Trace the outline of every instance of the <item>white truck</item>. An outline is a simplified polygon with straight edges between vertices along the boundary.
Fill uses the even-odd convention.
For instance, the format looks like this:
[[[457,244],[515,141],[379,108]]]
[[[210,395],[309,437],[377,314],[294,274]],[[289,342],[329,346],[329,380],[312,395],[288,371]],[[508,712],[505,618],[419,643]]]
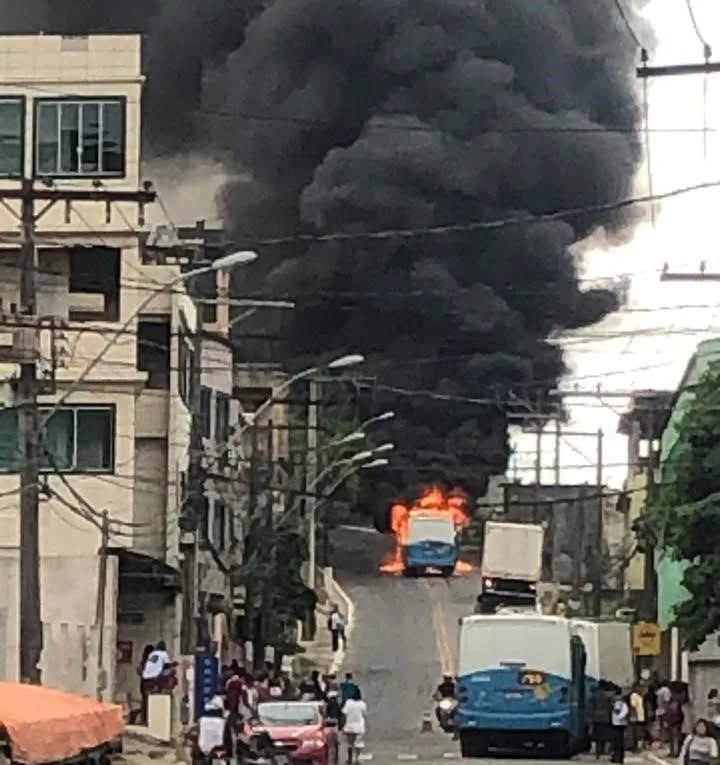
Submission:
[[[542,525],[489,521],[485,525],[481,568],[482,588],[477,600],[476,613],[496,613],[498,609],[521,608],[538,611],[537,584],[541,580],[544,531]]]
[[[582,640],[586,649],[586,675],[589,692],[599,680],[603,679],[614,683],[621,688],[630,688],[634,681],[634,661],[633,657],[631,625],[627,622],[616,620],[588,619],[573,618],[571,621],[576,633]]]

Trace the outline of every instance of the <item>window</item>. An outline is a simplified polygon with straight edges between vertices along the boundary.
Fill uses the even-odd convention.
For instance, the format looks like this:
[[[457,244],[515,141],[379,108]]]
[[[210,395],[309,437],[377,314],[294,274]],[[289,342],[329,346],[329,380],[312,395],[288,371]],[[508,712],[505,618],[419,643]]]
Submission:
[[[137,369],[148,373],[147,389],[169,390],[170,378],[170,318],[164,317],[155,317],[141,318],[138,323],[137,346]]]
[[[69,251],[69,297],[70,301],[69,316],[70,320],[83,322],[88,321],[105,321],[114,322],[119,320],[120,300],[120,251],[116,248],[96,247],[74,249]]]
[[[45,472],[56,472],[106,473],[114,471],[115,407],[62,407],[52,415],[45,428],[43,440],[44,453],[50,454],[43,459],[41,469]],[[17,409],[10,408],[0,410],[0,472],[18,472],[20,451]],[[41,410],[41,418],[49,410]]]
[[[213,271],[200,275],[194,279],[194,288],[202,300],[217,300],[218,296],[217,271]],[[202,322],[205,324],[215,324],[217,321],[217,304],[212,302],[202,302]]]
[[[225,550],[226,546],[227,514],[227,509],[225,503],[216,499],[213,508],[213,534],[212,541],[216,549],[220,551]]]
[[[192,404],[192,374],[193,352],[192,342],[189,331],[185,323],[181,318],[178,334],[178,391],[181,398],[186,405],[190,408]]]
[[[5,98],[0,100],[0,177],[16,177],[23,175],[23,164],[24,100],[20,98]]]
[[[218,443],[225,444],[229,440],[230,414],[230,398],[226,393],[217,392],[215,406],[215,439]]]
[[[35,132],[36,136],[35,171],[36,176],[123,176],[125,171],[125,99],[35,99]]]
[[[212,397],[212,390],[204,386],[201,388],[200,403],[200,416],[202,428],[202,434],[204,438],[211,438],[211,419]]]

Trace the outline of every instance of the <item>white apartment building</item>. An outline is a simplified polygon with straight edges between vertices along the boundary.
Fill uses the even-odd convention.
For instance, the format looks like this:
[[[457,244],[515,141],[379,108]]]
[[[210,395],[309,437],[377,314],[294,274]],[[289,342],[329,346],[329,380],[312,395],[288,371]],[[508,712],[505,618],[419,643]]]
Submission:
[[[55,322],[56,332],[40,331],[41,368],[56,366],[54,391],[40,399],[45,410],[74,387],[62,407],[46,425],[44,447],[49,454],[41,516],[42,617],[45,625],[43,682],[94,694],[99,536],[97,514],[107,511],[112,521],[110,562],[106,598],[105,668],[109,675],[106,697],[138,696],[136,667],[144,645],[162,638],[172,647],[178,634],[178,508],[188,454],[190,418],[187,402],[191,336],[198,320],[192,303],[181,290],[160,290],[178,271],[178,266],[145,265],[141,253],[142,216],[136,203],[81,202],[53,204],[37,221],[37,242],[40,252],[38,315]],[[0,36],[0,189],[18,188],[22,177],[33,178],[37,187],[136,190],[141,187],[140,160],[141,41],[139,36]],[[17,416],[5,384],[3,398],[7,408],[0,410],[0,579],[0,679],[18,676],[18,511]],[[13,343],[19,289],[18,202],[0,204],[0,360]],[[114,334],[137,310],[149,291],[158,294],[89,372],[88,365],[105,349]],[[0,363],[0,382],[7,383],[17,376],[17,364]]]

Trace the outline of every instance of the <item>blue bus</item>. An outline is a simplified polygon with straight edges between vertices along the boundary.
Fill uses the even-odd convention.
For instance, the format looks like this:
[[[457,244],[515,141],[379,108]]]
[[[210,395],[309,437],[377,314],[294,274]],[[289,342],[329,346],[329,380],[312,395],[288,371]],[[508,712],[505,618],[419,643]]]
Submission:
[[[453,517],[449,514],[412,514],[409,519],[406,545],[403,551],[404,572],[408,576],[417,576],[431,570],[439,571],[443,576],[451,576],[454,572],[458,559],[458,543]]]
[[[461,619],[458,656],[458,702],[456,722],[463,757],[484,757],[489,748],[521,749],[539,747],[557,756],[570,756],[582,750],[585,742],[586,674],[586,654],[582,639],[575,634],[570,619],[533,613],[502,613],[489,615],[473,615]]]

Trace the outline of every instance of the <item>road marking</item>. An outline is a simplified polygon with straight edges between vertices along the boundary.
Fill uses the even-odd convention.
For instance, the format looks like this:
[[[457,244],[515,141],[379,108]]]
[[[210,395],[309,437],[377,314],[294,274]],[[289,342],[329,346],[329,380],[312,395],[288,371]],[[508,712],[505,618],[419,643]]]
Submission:
[[[397,755],[397,760],[402,761],[413,761],[418,760],[419,756],[417,753],[401,753]]]
[[[373,758],[373,754],[371,753],[360,753],[358,757],[359,761],[371,761]]]
[[[459,759],[461,755],[457,752],[446,752],[444,753],[443,754],[443,759]]]
[[[448,637],[443,607],[441,602],[436,596],[436,591],[428,579],[422,580],[427,591],[431,605],[432,618],[438,654],[443,674],[453,674],[453,654]]]

